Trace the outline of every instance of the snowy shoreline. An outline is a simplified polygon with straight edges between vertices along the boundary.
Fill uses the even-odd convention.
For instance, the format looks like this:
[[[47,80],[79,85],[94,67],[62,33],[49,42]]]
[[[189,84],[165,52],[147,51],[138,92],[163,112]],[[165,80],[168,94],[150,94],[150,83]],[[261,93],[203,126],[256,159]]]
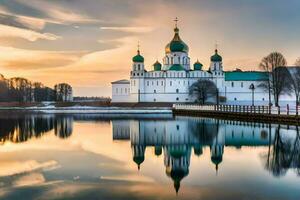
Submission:
[[[62,113],[67,114],[118,114],[171,114],[172,112],[172,108],[168,107],[141,107],[137,108],[129,107],[95,107],[83,106],[65,107],[61,107],[48,106],[44,107],[0,107],[0,112],[3,111],[11,111],[30,112],[51,113],[58,114]]]

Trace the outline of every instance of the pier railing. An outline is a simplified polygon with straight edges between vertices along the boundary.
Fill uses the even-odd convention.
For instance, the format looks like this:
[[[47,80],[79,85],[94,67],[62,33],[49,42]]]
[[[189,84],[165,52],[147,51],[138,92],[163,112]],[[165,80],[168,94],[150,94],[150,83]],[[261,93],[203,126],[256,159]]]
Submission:
[[[284,115],[294,115],[298,116],[300,108],[300,106],[288,106],[290,105],[285,106],[281,106],[277,107],[273,106],[258,106],[238,105],[208,105],[188,104],[174,104],[172,109],[178,110],[205,111],[218,112],[239,113],[260,114]]]

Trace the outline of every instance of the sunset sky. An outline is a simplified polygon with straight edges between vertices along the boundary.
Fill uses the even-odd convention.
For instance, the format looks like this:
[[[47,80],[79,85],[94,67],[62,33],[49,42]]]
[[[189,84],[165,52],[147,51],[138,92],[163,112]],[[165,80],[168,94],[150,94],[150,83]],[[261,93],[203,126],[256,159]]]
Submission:
[[[74,89],[74,95],[95,96],[110,96],[110,82],[115,80],[128,78],[131,67],[131,58],[136,54],[137,44],[140,40],[141,52],[145,59],[146,67],[149,71],[157,58],[160,62],[164,54],[164,47],[173,38],[174,18],[178,17],[181,38],[189,45],[191,61],[194,62],[198,59],[207,68],[216,43],[223,58],[225,70],[232,70],[238,67],[244,70],[257,70],[259,61],[271,51],[279,51],[285,55],[289,65],[293,65],[295,61],[300,55],[300,0],[294,0],[152,0],[145,1],[137,0],[0,0],[0,73],[8,78],[17,76],[21,76],[34,81],[40,81],[51,88],[55,83],[64,82],[70,83]]]

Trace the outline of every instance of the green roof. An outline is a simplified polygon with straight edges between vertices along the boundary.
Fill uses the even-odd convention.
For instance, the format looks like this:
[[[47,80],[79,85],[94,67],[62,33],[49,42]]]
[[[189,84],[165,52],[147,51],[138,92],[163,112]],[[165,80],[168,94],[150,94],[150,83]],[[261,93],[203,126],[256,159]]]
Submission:
[[[194,70],[202,70],[203,65],[197,60],[197,62],[195,62],[193,66],[194,66]]]
[[[161,66],[162,68],[161,62],[160,64],[157,60],[153,65],[154,67],[154,71],[161,71]]]
[[[184,52],[188,53],[189,49],[187,45],[182,41],[179,35],[179,29],[176,27],[174,30],[175,34],[171,42],[166,45],[165,49],[166,53],[175,52]]]
[[[215,53],[212,57],[211,55],[211,61],[214,62],[222,62],[222,57],[218,54],[218,50],[216,48]]]
[[[184,70],[184,67],[182,65],[178,64],[173,64],[170,68],[169,70],[176,71],[180,71]]]
[[[248,72],[234,71],[232,72],[225,72],[225,81],[263,81],[268,79],[268,73],[264,72],[258,72],[254,71],[252,72]]]
[[[138,49],[137,54],[137,55],[132,58],[132,61],[135,62],[144,62],[144,57],[140,55],[140,51]]]

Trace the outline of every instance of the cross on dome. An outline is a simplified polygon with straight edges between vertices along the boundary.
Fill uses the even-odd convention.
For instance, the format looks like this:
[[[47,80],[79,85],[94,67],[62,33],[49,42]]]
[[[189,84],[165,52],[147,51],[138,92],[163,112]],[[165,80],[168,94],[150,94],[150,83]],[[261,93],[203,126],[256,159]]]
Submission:
[[[178,18],[176,17],[174,21],[175,21],[175,26],[177,29]]]

